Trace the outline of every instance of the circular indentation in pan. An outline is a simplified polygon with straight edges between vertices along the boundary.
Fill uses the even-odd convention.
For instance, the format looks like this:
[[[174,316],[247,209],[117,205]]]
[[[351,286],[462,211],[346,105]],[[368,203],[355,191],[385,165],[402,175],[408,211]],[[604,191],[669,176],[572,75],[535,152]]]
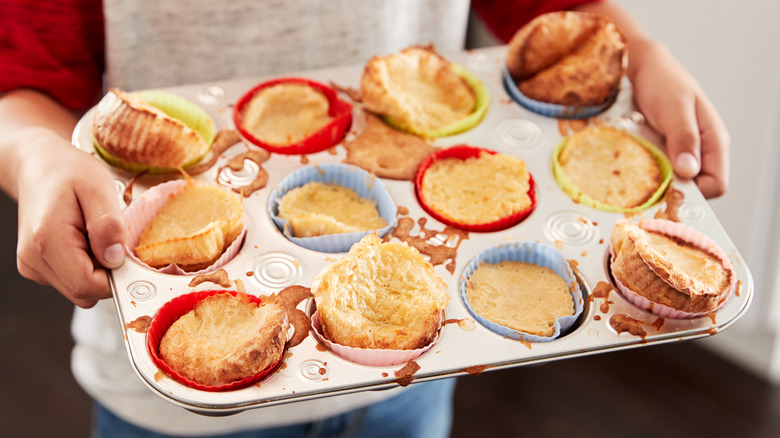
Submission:
[[[218,176],[218,182],[225,186],[238,189],[250,185],[256,178],[259,172],[259,165],[253,161],[245,158],[242,169],[238,170],[234,170],[229,167],[226,167],[222,169]]]
[[[577,245],[587,244],[597,238],[598,230],[592,221],[587,218],[580,213],[574,212],[561,212],[552,215],[547,221],[544,231],[548,238],[552,241],[560,241],[566,244]]]
[[[279,253],[273,253],[264,255],[256,261],[253,269],[254,275],[251,277],[263,286],[273,289],[280,289],[294,284],[301,277],[302,271],[301,265],[297,258],[287,254]]]
[[[202,102],[208,104],[213,104],[219,102],[226,95],[225,91],[222,87],[214,85],[210,85],[203,88],[198,94],[198,99]]]
[[[523,149],[533,149],[541,143],[542,135],[541,129],[537,124],[525,119],[509,119],[500,123],[497,127],[497,132],[500,140],[507,145],[513,147]]]
[[[128,285],[127,290],[128,295],[137,300],[147,300],[153,297],[156,293],[156,289],[154,285],[146,281],[137,281]]]
[[[316,360],[307,360],[300,364],[299,369],[303,377],[309,380],[322,380],[327,377],[329,373],[328,368],[326,363]]]
[[[472,52],[467,55],[467,59],[466,63],[468,67],[477,70],[485,69],[490,66],[490,58],[486,54],[479,52]]]
[[[705,212],[701,206],[689,203],[684,203],[679,207],[678,214],[681,219],[693,220],[697,220],[701,219],[705,216]]]

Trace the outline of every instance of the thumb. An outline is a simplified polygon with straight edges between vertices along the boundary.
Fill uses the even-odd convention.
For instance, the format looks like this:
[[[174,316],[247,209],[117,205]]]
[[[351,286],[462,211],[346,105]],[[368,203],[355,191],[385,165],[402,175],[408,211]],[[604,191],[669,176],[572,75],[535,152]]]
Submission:
[[[673,122],[665,123],[663,128],[666,139],[666,144],[667,152],[674,170],[677,175],[684,179],[692,179],[700,173],[701,167],[701,140],[695,114],[685,111],[679,115]]]
[[[103,185],[92,182],[85,187],[77,188],[77,194],[84,216],[91,251],[99,263],[103,266],[110,269],[117,268],[123,264],[125,257],[125,251],[124,247],[126,228],[124,218],[119,208],[118,198],[112,183]],[[104,181],[98,177],[96,181]]]

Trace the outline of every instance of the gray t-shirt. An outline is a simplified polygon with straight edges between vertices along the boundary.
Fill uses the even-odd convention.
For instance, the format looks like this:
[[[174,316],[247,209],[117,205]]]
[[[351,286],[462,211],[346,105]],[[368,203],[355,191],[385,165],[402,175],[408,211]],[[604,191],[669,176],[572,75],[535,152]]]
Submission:
[[[464,49],[469,0],[339,0],[317,1],[291,0],[233,0],[226,2],[207,0],[103,0],[106,25],[107,85],[128,90],[156,88],[243,77],[272,75],[338,65],[364,64],[371,56],[392,53],[410,45],[434,43],[442,54],[452,53]],[[373,391],[247,411],[230,417],[208,417],[195,414],[161,399],[144,386],[130,366],[113,302],[104,300],[91,310],[76,309],[71,329],[76,343],[72,357],[72,367],[76,379],[91,396],[129,422],[164,433],[196,435],[222,433],[322,419],[390,397],[401,390]]]

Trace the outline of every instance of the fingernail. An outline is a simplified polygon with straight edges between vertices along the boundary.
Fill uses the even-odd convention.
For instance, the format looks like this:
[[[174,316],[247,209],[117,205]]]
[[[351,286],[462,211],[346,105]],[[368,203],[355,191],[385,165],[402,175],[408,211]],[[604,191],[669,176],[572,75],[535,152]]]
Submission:
[[[122,244],[118,243],[110,246],[105,250],[104,255],[104,259],[109,266],[106,267],[112,268],[120,266],[124,260],[124,250]]]
[[[699,165],[698,161],[694,155],[688,152],[684,152],[679,155],[678,156],[676,161],[678,173],[684,174],[682,175],[692,177],[699,173]]]

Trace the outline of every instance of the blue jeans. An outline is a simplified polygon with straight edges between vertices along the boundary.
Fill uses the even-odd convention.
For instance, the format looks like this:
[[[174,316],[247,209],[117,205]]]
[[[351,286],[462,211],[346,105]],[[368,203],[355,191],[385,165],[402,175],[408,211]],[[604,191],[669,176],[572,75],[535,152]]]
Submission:
[[[455,379],[451,378],[430,382],[415,384],[399,395],[367,407],[318,421],[287,426],[212,436],[214,438],[282,438],[293,437],[308,438],[345,437],[356,438],[360,437],[383,438],[423,438],[448,437],[452,420],[452,405],[455,383]],[[161,434],[136,426],[121,419],[96,402],[95,407],[95,424],[93,438],[171,438],[173,435]]]

